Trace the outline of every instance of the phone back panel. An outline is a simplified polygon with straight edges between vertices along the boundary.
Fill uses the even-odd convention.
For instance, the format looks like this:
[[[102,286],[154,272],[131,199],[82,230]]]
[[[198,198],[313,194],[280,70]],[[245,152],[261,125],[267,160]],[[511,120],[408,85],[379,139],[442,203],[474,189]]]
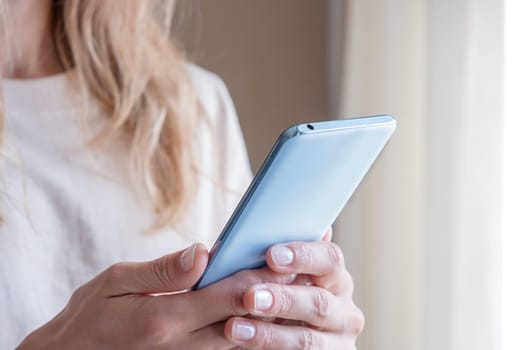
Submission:
[[[334,221],[357,187],[391,136],[396,126],[395,120],[389,116],[368,117],[297,125],[285,131],[279,138],[212,249],[212,257],[205,273],[196,286],[199,289],[241,270],[262,267],[265,263],[265,252],[271,245],[293,241],[312,241],[320,239]]]

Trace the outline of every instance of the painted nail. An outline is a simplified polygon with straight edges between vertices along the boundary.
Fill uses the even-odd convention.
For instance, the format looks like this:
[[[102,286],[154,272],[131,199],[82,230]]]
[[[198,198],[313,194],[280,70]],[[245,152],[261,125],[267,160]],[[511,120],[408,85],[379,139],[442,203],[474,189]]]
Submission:
[[[180,262],[182,269],[186,272],[190,271],[193,267],[194,263],[194,259],[195,255],[196,245],[194,244],[188,248],[182,253],[180,258]]]
[[[232,335],[234,339],[242,341],[246,341],[251,339],[254,338],[255,334],[255,328],[253,324],[245,321],[237,321],[239,320],[235,321],[234,322],[232,330]]]
[[[254,295],[254,306],[256,311],[265,311],[269,309],[270,309],[273,304],[273,295],[269,290],[265,289],[256,289]]]
[[[285,246],[274,246],[271,250],[271,255],[274,262],[279,265],[284,266],[288,265],[292,263],[294,258],[294,255],[292,250]]]

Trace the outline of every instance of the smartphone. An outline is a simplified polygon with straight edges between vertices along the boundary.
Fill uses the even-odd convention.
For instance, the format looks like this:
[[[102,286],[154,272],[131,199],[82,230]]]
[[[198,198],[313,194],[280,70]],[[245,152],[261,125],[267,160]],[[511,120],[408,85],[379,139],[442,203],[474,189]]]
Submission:
[[[212,248],[209,263],[203,275],[193,289],[200,289],[244,269],[252,269],[264,266],[266,250],[272,245],[293,241],[318,241],[333,223],[392,135],[396,127],[396,122],[393,117],[386,115],[348,119],[344,119],[294,125],[281,134]]]

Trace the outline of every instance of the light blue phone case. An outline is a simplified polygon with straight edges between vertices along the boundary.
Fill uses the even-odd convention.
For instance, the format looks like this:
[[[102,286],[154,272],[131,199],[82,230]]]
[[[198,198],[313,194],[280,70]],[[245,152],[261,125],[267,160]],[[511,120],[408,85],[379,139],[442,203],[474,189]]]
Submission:
[[[249,187],[212,249],[212,254],[207,268],[199,282],[195,285],[195,289],[203,288],[240,270],[264,267],[266,250],[274,244],[295,241],[312,241],[320,239],[334,221],[390,138],[396,127],[396,121],[390,116],[372,116],[360,118],[326,121],[292,126],[282,133]]]

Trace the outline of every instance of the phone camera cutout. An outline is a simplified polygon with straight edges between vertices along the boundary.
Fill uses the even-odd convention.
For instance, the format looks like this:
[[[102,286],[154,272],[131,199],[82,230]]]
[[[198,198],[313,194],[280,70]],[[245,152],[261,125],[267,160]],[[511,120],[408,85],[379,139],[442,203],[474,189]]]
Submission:
[[[311,130],[314,130],[314,126],[310,124],[307,124],[307,128]]]

